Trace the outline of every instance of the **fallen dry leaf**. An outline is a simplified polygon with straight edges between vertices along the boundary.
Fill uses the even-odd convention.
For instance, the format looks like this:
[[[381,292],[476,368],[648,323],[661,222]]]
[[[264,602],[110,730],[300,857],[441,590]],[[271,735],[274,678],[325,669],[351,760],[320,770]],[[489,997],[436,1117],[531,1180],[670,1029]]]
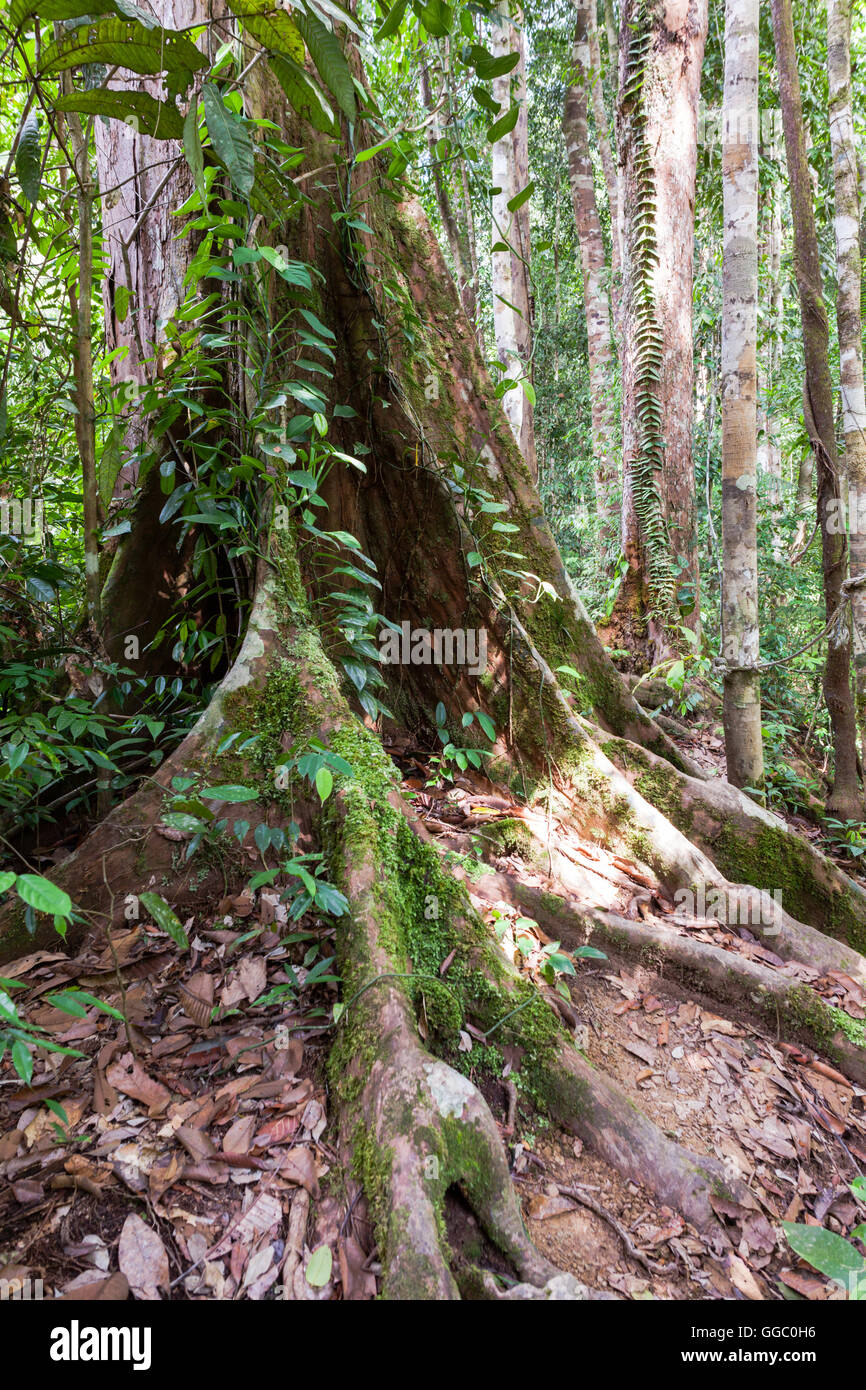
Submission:
[[[118,1261],[121,1271],[125,1276],[134,1295],[142,1300],[157,1301],[160,1296],[159,1289],[168,1289],[169,1279],[169,1267],[168,1256],[159,1235],[136,1214],[132,1212],[127,1218],[121,1231],[118,1250]]]

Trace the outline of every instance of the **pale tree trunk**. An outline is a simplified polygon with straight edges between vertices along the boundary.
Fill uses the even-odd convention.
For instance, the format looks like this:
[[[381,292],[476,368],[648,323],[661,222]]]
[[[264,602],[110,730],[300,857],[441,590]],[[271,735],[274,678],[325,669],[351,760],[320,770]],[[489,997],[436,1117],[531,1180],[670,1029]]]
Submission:
[[[573,53],[574,82],[566,91],[563,124],[567,150],[573,207],[581,258],[584,304],[587,332],[596,505],[602,558],[609,560],[611,547],[617,539],[619,510],[613,377],[614,358],[607,267],[602,230],[598,214],[589,142],[588,89],[592,79],[586,19],[596,0],[578,0]]]
[[[446,135],[446,127],[441,117],[441,95],[431,91],[428,67],[424,65],[421,77],[423,102],[428,113],[427,136],[431,173],[437,206],[454,267],[461,301],[468,318],[474,323],[476,312],[474,281],[467,228],[459,226],[452,203],[447,174],[443,170],[437,147],[441,138]]]
[[[622,206],[618,175],[611,145],[604,96],[603,73],[594,0],[576,0],[578,30],[585,27],[585,38],[575,38],[575,67],[582,81],[588,84],[591,99],[596,141],[604,174],[611,231],[610,298],[617,344],[620,340],[621,327],[622,255]],[[588,63],[577,51],[584,43],[588,48]],[[616,58],[614,53],[614,71]]]
[[[834,167],[835,205],[834,219],[837,267],[837,314],[843,418],[844,464],[848,486],[851,592],[857,725],[862,759],[866,766],[866,400],[864,382],[861,306],[862,276],[860,245],[860,212],[856,150],[851,101],[851,66],[850,49],[851,15],[850,0],[827,0],[827,37],[830,133]]]
[[[722,515],[723,561],[722,606],[723,652],[725,662],[723,713],[728,780],[737,786],[758,787],[763,779],[759,661],[757,517],[757,430],[756,407],[758,159],[758,0],[726,0],[722,154],[723,176],[723,292],[721,366],[722,429]]]
[[[804,408],[806,426],[816,458],[818,478],[818,517],[821,529],[825,613],[830,629],[823,687],[833,733],[835,767],[833,791],[826,804],[840,819],[860,819],[863,810],[857,768],[855,711],[850,682],[851,638],[843,601],[843,585],[847,576],[847,542],[838,520],[841,513],[841,493],[835,435],[833,393],[829,364],[829,333],[815,223],[812,184],[807,160],[801,94],[790,0],[772,0],[772,14],[790,189],[794,243],[794,262],[800,300],[805,363]]]
[[[765,479],[773,521],[773,556],[778,563],[782,560],[783,550],[779,527],[783,489],[781,448],[779,438],[779,422],[772,400],[781,358],[782,308],[783,285],[781,267],[782,233],[782,210],[781,187],[775,173],[781,151],[774,124],[768,139],[764,140],[763,153],[774,169],[764,201],[765,213],[764,253],[767,313],[758,358],[758,474]]]
[[[515,129],[493,143],[491,157],[493,247],[503,243],[505,250],[492,250],[491,265],[496,352],[506,378],[515,381],[532,380],[532,304],[529,273],[529,201],[513,212],[508,205],[529,183],[525,64],[525,38],[522,14],[516,15],[517,24],[510,23],[508,0],[504,0],[497,9],[501,22],[493,26],[490,46],[495,58],[518,51],[520,60],[513,72],[492,82],[493,96],[504,114],[515,101],[521,106]],[[521,384],[505,392],[503,404],[513,434],[533,477],[537,476],[533,405]]]
[[[623,550],[629,565],[614,611],[614,628],[643,661],[659,661],[677,648],[677,624],[700,630],[694,470],[692,452],[693,384],[692,307],[694,220],[698,93],[707,26],[707,0],[670,0],[654,9],[644,0],[624,0],[622,10],[619,115],[620,161],[624,167],[626,240],[623,347]]]

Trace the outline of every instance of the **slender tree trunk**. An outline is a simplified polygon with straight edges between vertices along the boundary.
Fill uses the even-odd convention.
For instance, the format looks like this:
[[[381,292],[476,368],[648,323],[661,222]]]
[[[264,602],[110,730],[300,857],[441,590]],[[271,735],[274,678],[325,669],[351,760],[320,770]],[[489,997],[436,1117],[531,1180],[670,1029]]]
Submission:
[[[427,65],[422,68],[422,99],[430,117],[427,127],[427,136],[431,173],[437,206],[454,266],[461,302],[470,321],[474,322],[476,311],[473,277],[466,230],[460,227],[452,205],[447,176],[443,169],[438,147],[445,131],[445,126],[437,109],[437,99],[431,90]]]
[[[592,81],[587,21],[595,0],[578,0],[573,53],[574,83],[567,89],[563,120],[573,206],[581,258],[584,303],[587,331],[596,506],[599,523],[599,539],[603,558],[608,560],[617,536],[619,509],[613,378],[614,355],[606,257],[596,200],[595,185],[589,142],[588,91]]]
[[[493,250],[491,259],[494,320],[497,356],[504,369],[505,378],[514,381],[532,380],[532,304],[529,273],[529,201],[514,211],[507,206],[529,183],[525,66],[525,38],[522,15],[517,15],[518,24],[510,23],[508,0],[502,0],[497,10],[501,20],[492,30],[491,50],[496,58],[517,51],[520,59],[512,73],[493,80],[493,97],[501,104],[501,115],[515,102],[520,108],[515,128],[493,144],[491,158],[493,247],[503,243],[505,250]],[[533,477],[537,476],[533,406],[522,384],[505,392],[503,403],[513,434]]]
[[[847,478],[853,638],[857,725],[862,759],[866,767],[866,399],[864,381],[861,299],[863,286],[860,241],[860,212],[856,150],[851,101],[851,60],[850,53],[851,11],[850,0],[827,0],[827,38],[830,134],[834,168],[835,200],[834,220],[837,264],[837,315],[843,419],[844,465]]]
[[[575,67],[579,74],[584,68],[583,80],[588,83],[598,150],[604,174],[611,232],[610,299],[617,345],[620,341],[621,327],[622,256],[622,240],[621,199],[618,176],[610,139],[604,92],[603,73],[594,0],[575,0],[578,12],[577,28],[585,27],[585,39],[575,38]],[[585,43],[588,47],[588,63],[583,61],[583,55],[578,56],[578,48]],[[614,73],[616,59],[614,54]]]
[[[794,262],[800,300],[805,361],[804,403],[805,421],[817,462],[818,484],[818,516],[821,529],[824,598],[827,622],[831,624],[824,678],[824,692],[832,727],[835,759],[834,784],[827,808],[843,819],[860,819],[863,810],[857,771],[855,711],[850,682],[851,640],[843,604],[843,589],[847,566],[847,541],[838,520],[841,513],[841,493],[834,425],[833,393],[829,365],[829,332],[814,216],[812,185],[807,161],[801,95],[790,0],[772,0],[772,13],[790,189],[794,243]]]
[[[93,208],[96,189],[90,166],[89,143],[78,113],[70,112],[65,119],[72,156],[79,235],[77,288],[69,287],[69,299],[74,328],[72,348],[76,406],[75,435],[82,469],[84,538],[85,592],[89,619],[94,632],[98,634],[101,626],[101,583],[99,569],[99,547],[100,509],[96,462],[96,421],[93,373],[92,326],[93,260]],[[64,73],[63,88],[71,91],[71,79]]]
[[[699,631],[699,576],[696,539],[695,484],[692,450],[693,386],[692,306],[694,220],[698,92],[707,25],[707,0],[670,0],[653,8],[646,0],[624,0],[622,10],[619,115],[620,161],[624,167],[626,244],[623,349],[623,550],[629,565],[615,608],[614,627],[644,661],[658,661],[676,649],[679,622]]]
[[[759,0],[726,0],[722,154],[724,243],[721,372],[722,418],[723,654],[726,661],[723,709],[728,780],[736,786],[758,787],[763,779],[759,661],[757,515],[757,449],[756,378],[758,251],[758,108]]]

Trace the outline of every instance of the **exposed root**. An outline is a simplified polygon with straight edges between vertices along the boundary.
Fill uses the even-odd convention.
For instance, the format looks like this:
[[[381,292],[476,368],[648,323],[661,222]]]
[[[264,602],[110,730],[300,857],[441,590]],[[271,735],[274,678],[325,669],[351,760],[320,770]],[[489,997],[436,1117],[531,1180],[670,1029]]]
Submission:
[[[789,1039],[805,1043],[833,1057],[853,1080],[866,1086],[866,1050],[850,1040],[839,1029],[822,999],[810,988],[767,965],[711,943],[702,942],[658,922],[636,921],[612,912],[585,910],[563,899],[553,912],[549,895],[506,874],[487,874],[472,886],[474,894],[488,902],[508,901],[538,922],[543,929],[570,945],[594,944],[622,955],[651,961],[661,974],[688,987],[691,996],[696,993],[717,1003],[734,1003],[741,1014],[760,1026],[774,1028]]]
[[[483,1096],[465,1077],[423,1050],[405,990],[393,978],[396,963],[383,941],[380,927],[390,910],[380,866],[369,851],[360,850],[357,825],[348,833],[344,801],[338,814],[338,835],[346,860],[346,883],[353,921],[340,950],[344,975],[353,980],[367,976],[348,1012],[339,1056],[347,1058],[338,1087],[343,1091],[344,1125],[349,1129],[377,1229],[384,1265],[384,1297],[452,1299],[459,1294],[443,1238],[443,1205],[448,1188],[457,1184],[491,1241],[506,1256],[521,1279],[541,1288],[560,1273],[538,1254],[525,1233],[500,1137]]]

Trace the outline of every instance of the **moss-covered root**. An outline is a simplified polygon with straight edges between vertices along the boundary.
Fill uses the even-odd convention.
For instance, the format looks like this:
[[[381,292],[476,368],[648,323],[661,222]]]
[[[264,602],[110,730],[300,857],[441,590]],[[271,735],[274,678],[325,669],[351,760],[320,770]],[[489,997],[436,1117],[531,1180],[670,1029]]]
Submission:
[[[850,945],[857,952],[866,956],[866,891],[786,823],[722,779],[700,781],[676,770],[665,760],[627,740],[599,735],[603,752],[623,772],[638,793],[652,804],[709,858],[724,877],[736,883],[746,883],[778,894],[790,919],[811,925],[810,945],[817,950],[820,944],[815,928]]]
[[[662,975],[720,1004],[735,1004],[739,1016],[772,1026],[788,1039],[802,1042],[830,1056],[856,1083],[866,1085],[866,1049],[847,1037],[839,1026],[839,1018],[813,990],[766,965],[707,942],[698,941],[661,924],[633,920],[611,912],[579,909],[565,900],[505,874],[493,873],[485,875],[473,885],[473,892],[492,904],[505,899],[569,946],[591,943],[620,955],[630,956],[652,964]]]
[[[511,1183],[502,1142],[486,1103],[474,1084],[423,1049],[403,980],[408,962],[396,948],[400,927],[391,920],[400,889],[390,890],[389,873],[375,850],[379,828],[364,798],[351,788],[340,792],[331,829],[335,844],[332,861],[342,860],[341,877],[350,906],[350,920],[341,933],[340,957],[348,1008],[330,1064],[340,1103],[343,1130],[373,1212],[384,1268],[383,1294],[390,1299],[447,1299],[459,1297],[444,1231],[445,1197],[450,1187],[459,1187],[488,1236],[508,1258],[520,1279],[541,1287],[560,1273],[537,1253],[526,1234]]]

